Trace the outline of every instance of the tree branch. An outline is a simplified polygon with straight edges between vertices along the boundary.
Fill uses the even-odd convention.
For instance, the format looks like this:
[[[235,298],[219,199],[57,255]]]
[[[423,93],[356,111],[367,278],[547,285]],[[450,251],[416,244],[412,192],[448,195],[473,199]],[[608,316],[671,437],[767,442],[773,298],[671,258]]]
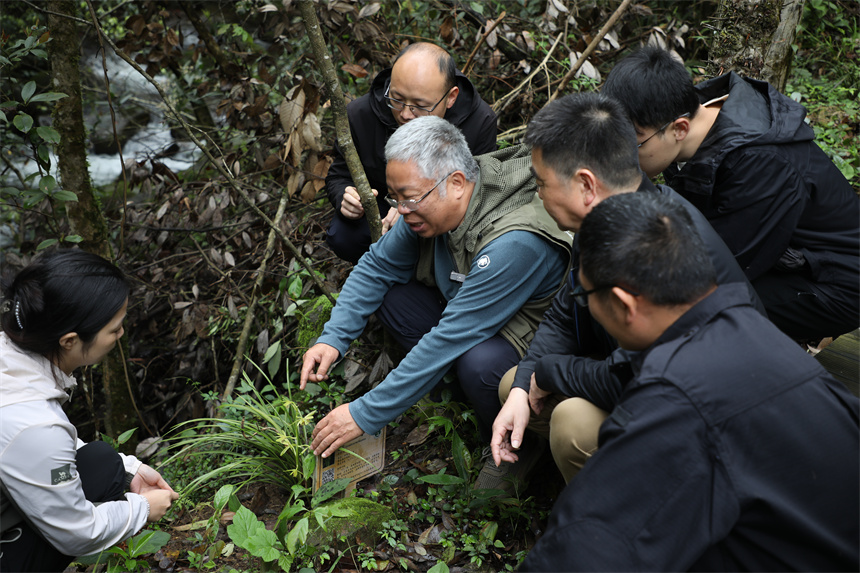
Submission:
[[[482,44],[486,41],[487,37],[491,34],[506,16],[506,11],[503,11],[493,23],[480,37],[475,47],[469,56],[463,68],[463,75],[469,76],[475,55]]]

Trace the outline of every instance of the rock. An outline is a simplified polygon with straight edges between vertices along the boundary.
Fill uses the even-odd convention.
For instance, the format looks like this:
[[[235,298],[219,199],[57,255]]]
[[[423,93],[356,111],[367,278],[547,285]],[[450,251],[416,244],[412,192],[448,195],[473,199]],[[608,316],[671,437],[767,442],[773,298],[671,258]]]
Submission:
[[[349,517],[333,517],[327,521],[325,531],[318,527],[316,520],[311,520],[312,529],[309,533],[307,543],[312,546],[318,547],[325,544],[339,549],[342,544],[339,538],[342,536],[346,538],[346,546],[354,546],[357,537],[364,543],[371,547],[375,546],[379,541],[383,522],[394,519],[393,509],[363,498],[350,497],[352,498],[336,499],[321,506],[350,511]]]

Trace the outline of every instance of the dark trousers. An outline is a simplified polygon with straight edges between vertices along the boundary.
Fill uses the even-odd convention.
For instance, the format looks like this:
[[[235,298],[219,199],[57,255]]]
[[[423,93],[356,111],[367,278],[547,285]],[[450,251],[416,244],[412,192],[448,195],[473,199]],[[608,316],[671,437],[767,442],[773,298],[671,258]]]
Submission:
[[[347,220],[335,214],[327,231],[326,243],[339,258],[356,264],[361,256],[369,250],[371,242],[369,226],[366,217],[355,220]]]
[[[76,467],[86,499],[94,503],[120,500],[124,499],[125,483],[125,471],[122,460],[115,450],[108,443],[98,441],[87,444],[76,452]],[[0,543],[0,572],[24,572],[63,571],[76,556],[65,555],[56,549],[42,537],[25,521],[5,532],[2,539],[14,539],[20,529],[20,536],[14,541]],[[72,529],[75,524],[68,524]]]
[[[456,360],[454,365],[461,389],[476,412],[482,441],[490,442],[492,424],[500,410],[498,387],[502,376],[511,368],[519,363],[520,357],[515,348],[500,335],[496,335],[474,346]],[[376,315],[392,334],[395,339],[408,351],[428,332],[438,324],[445,306],[445,302],[438,290],[413,281],[403,285],[396,285],[390,289]]]
[[[860,324],[859,308],[860,304],[857,293],[842,292],[831,285],[820,285],[802,273],[794,273],[771,270],[752,282],[754,287],[765,307],[769,318],[777,327],[794,340],[803,342],[819,340],[826,337],[835,337],[855,330]]]

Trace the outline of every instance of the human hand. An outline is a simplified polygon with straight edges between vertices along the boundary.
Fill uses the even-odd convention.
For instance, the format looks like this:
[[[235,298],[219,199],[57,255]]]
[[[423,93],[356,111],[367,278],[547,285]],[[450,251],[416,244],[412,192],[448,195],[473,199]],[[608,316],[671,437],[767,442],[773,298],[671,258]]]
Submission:
[[[394,226],[394,225],[401,216],[400,211],[396,208],[391,208],[386,216],[382,220],[382,227],[381,234],[383,235]]]
[[[172,490],[158,489],[153,489],[142,494],[149,503],[150,512],[147,520],[150,522],[155,522],[161,519],[172,504],[172,501],[178,499],[178,494]]]
[[[363,434],[363,430],[357,425],[349,411],[349,404],[344,404],[334,409],[317,424],[312,434],[312,442],[311,446],[315,454],[325,458],[335,453],[339,447],[358,437]]]
[[[538,387],[534,373],[532,373],[530,381],[530,387],[528,395],[528,401],[531,408],[536,414],[540,414],[544,406],[546,397],[550,395],[550,392],[545,391]]]
[[[348,219],[358,219],[364,216],[364,208],[357,190],[354,186],[347,186],[345,189],[341,205],[341,214]],[[372,191],[375,198],[378,194],[378,190],[372,189]]]
[[[319,382],[328,378],[328,370],[334,362],[339,356],[338,350],[331,346],[323,343],[319,343],[310,348],[304,355],[300,379],[300,389],[304,391],[307,381]]]
[[[133,478],[130,485],[130,492],[140,494],[155,490],[166,490],[178,496],[172,488],[163,478],[160,473],[146,464],[142,464]]]
[[[530,418],[529,407],[529,396],[522,388],[512,388],[506,401],[496,418],[492,426],[491,448],[494,462],[498,468],[502,461],[515,462],[519,459],[515,451],[522,445],[523,435]]]

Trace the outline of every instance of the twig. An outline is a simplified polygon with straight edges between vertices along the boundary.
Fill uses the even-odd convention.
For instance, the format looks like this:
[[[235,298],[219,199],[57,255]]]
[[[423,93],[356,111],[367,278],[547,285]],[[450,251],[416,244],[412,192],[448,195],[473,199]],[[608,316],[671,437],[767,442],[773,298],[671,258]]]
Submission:
[[[102,39],[104,35],[101,30],[97,16],[91,0],[86,0],[97,35],[100,47],[108,107],[110,112],[113,134],[117,147],[123,183],[123,206],[127,205],[128,197],[128,181],[126,168],[122,152],[122,144],[119,139],[117,131],[117,124],[115,111],[112,99],[106,59],[106,52]],[[119,251],[116,256],[121,257],[124,250],[124,238],[126,225],[127,209],[123,208],[121,211],[121,219],[119,233]]]
[[[505,108],[508,104],[531,80],[541,69],[547,65],[547,63],[555,49],[558,45],[564,33],[560,33],[555,40],[553,44],[542,61],[516,88],[494,103],[492,108],[497,114]]]
[[[475,55],[482,44],[486,41],[487,37],[491,34],[506,16],[506,11],[502,11],[502,12],[489,28],[482,34],[473,50],[469,56],[463,68],[464,75],[469,76]]]
[[[230,284],[232,288],[242,299],[245,304],[250,307],[250,303],[241,290],[227,273],[224,272],[211,261],[196,239],[192,236],[190,236],[200,254],[209,267],[217,273]],[[276,224],[280,221],[276,218]]]
[[[126,359],[122,344],[116,344],[119,351],[130,399],[139,420],[148,434],[153,436],[155,435],[146,423],[137,405],[131,385]]]
[[[265,278],[268,262],[274,251],[276,234],[274,227],[269,234],[266,247],[252,290],[241,335],[239,340],[233,365],[223,395],[223,400],[229,398],[235,386],[244,361],[246,349],[254,319],[254,311],[258,301],[258,294]],[[288,190],[284,188],[275,219],[275,225],[279,225],[285,213],[289,197]]]
[[[563,78],[555,93],[550,97],[549,102],[554,101],[560,94],[567,84],[579,70],[586,60],[596,48],[599,43],[615,24],[633,0],[624,0],[621,4],[593,39],[582,54]]]
[[[299,250],[277,225],[257,206],[249,195],[236,181],[225,165],[223,159],[219,161],[214,158],[209,151],[197,138],[189,125],[170,102],[162,86],[157,82],[106,35],[101,30],[100,33],[116,54],[130,65],[150,83],[154,86],[161,96],[166,108],[182,126],[185,131],[194,144],[199,148],[213,166],[250,207],[276,234],[308,272],[316,287],[334,304],[335,300],[318,277],[314,274],[313,269],[301,254]]]

